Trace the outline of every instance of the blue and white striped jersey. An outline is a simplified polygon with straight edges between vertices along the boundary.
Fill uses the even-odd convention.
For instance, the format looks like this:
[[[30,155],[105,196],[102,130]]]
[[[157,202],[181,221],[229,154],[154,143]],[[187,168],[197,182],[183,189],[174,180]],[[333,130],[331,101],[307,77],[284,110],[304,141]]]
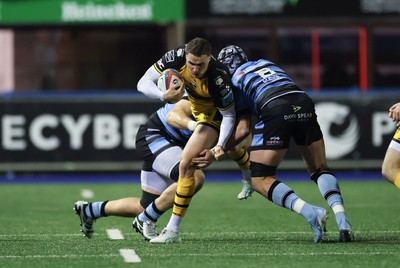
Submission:
[[[232,79],[233,86],[239,89],[243,92],[247,102],[254,114],[258,114],[264,105],[274,98],[291,93],[300,92],[305,92],[298,88],[289,76],[280,68],[270,61],[261,59],[257,61],[249,61],[241,65],[234,73]]]

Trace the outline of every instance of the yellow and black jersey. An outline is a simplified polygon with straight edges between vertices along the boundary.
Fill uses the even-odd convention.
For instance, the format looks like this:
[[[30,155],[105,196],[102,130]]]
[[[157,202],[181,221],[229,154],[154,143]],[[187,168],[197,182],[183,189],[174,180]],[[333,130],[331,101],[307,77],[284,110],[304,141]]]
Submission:
[[[221,117],[217,110],[224,110],[234,105],[234,97],[232,91],[232,86],[231,79],[225,66],[213,58],[211,60],[206,72],[202,78],[193,78],[191,75],[189,70],[186,65],[185,47],[181,46],[164,54],[161,59],[154,64],[154,66],[160,73],[167,69],[172,68],[178,70],[184,81],[186,89],[191,105],[192,112],[198,122],[203,121],[209,122],[215,120],[220,121]]]

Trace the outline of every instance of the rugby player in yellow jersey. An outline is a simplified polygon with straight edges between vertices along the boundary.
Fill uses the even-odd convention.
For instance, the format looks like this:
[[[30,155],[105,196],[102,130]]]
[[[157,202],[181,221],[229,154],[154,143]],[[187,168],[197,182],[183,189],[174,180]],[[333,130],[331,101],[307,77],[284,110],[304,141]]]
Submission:
[[[400,102],[393,104],[389,109],[389,116],[393,121],[397,123],[398,128],[395,133],[390,143],[386,152],[382,166],[382,174],[384,178],[393,184],[400,189]]]
[[[159,236],[149,240],[153,243],[170,243],[179,242],[179,227],[194,194],[194,173],[196,166],[192,164],[192,159],[196,157],[205,149],[211,148],[216,159],[223,158],[226,154],[225,147],[235,125],[236,115],[231,81],[229,73],[225,66],[211,56],[212,49],[211,45],[206,39],[196,37],[183,46],[168,52],[148,70],[138,83],[138,90],[149,97],[169,102],[176,102],[182,97],[184,89],[187,92],[191,106],[191,112],[197,123],[188,126],[193,132],[182,153],[179,169],[179,177],[177,189],[174,201],[173,212],[166,227]],[[178,88],[168,90],[164,93],[158,90],[155,82],[161,72],[170,68],[178,70],[184,81],[184,85]]]

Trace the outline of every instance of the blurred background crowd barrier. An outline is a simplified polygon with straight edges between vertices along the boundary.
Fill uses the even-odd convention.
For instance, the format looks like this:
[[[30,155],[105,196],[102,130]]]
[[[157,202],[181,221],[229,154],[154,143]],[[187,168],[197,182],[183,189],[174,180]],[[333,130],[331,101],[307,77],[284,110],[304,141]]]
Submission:
[[[167,51],[198,35],[212,42],[214,55],[227,44],[235,44],[244,48],[250,59],[267,58],[286,70],[296,83],[311,94],[317,104],[317,113],[324,133],[331,166],[344,169],[379,169],[386,149],[396,127],[387,117],[388,108],[399,100],[400,80],[400,0],[326,0],[322,1],[304,0],[207,0],[201,1],[163,0],[0,0],[0,171],[140,170],[140,161],[134,145],[137,128],[161,104],[147,99],[136,91],[136,84],[145,71]],[[282,167],[289,169],[303,167],[296,151],[292,149]],[[214,170],[235,168],[227,161],[213,165]]]

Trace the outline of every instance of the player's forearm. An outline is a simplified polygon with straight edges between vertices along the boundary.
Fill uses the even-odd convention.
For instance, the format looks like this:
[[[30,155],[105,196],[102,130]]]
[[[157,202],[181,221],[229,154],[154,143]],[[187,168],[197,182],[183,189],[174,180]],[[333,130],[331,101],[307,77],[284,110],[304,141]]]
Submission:
[[[222,111],[220,111],[223,117],[221,124],[218,142],[217,141],[217,145],[222,146],[224,149],[232,133],[234,127],[235,125],[236,115],[233,105],[232,107],[226,110]]]
[[[159,76],[159,74],[156,69],[152,66],[146,72],[140,79],[138,82],[137,87],[138,91],[139,91],[148,97],[152,99],[157,99],[161,101],[164,101],[164,93],[159,90],[158,90],[156,82]]]
[[[193,131],[196,124],[196,122],[190,119],[190,117],[185,113],[181,111],[173,111],[173,110],[169,112],[166,118],[167,123],[173,127],[181,129],[188,129],[192,131]]]

